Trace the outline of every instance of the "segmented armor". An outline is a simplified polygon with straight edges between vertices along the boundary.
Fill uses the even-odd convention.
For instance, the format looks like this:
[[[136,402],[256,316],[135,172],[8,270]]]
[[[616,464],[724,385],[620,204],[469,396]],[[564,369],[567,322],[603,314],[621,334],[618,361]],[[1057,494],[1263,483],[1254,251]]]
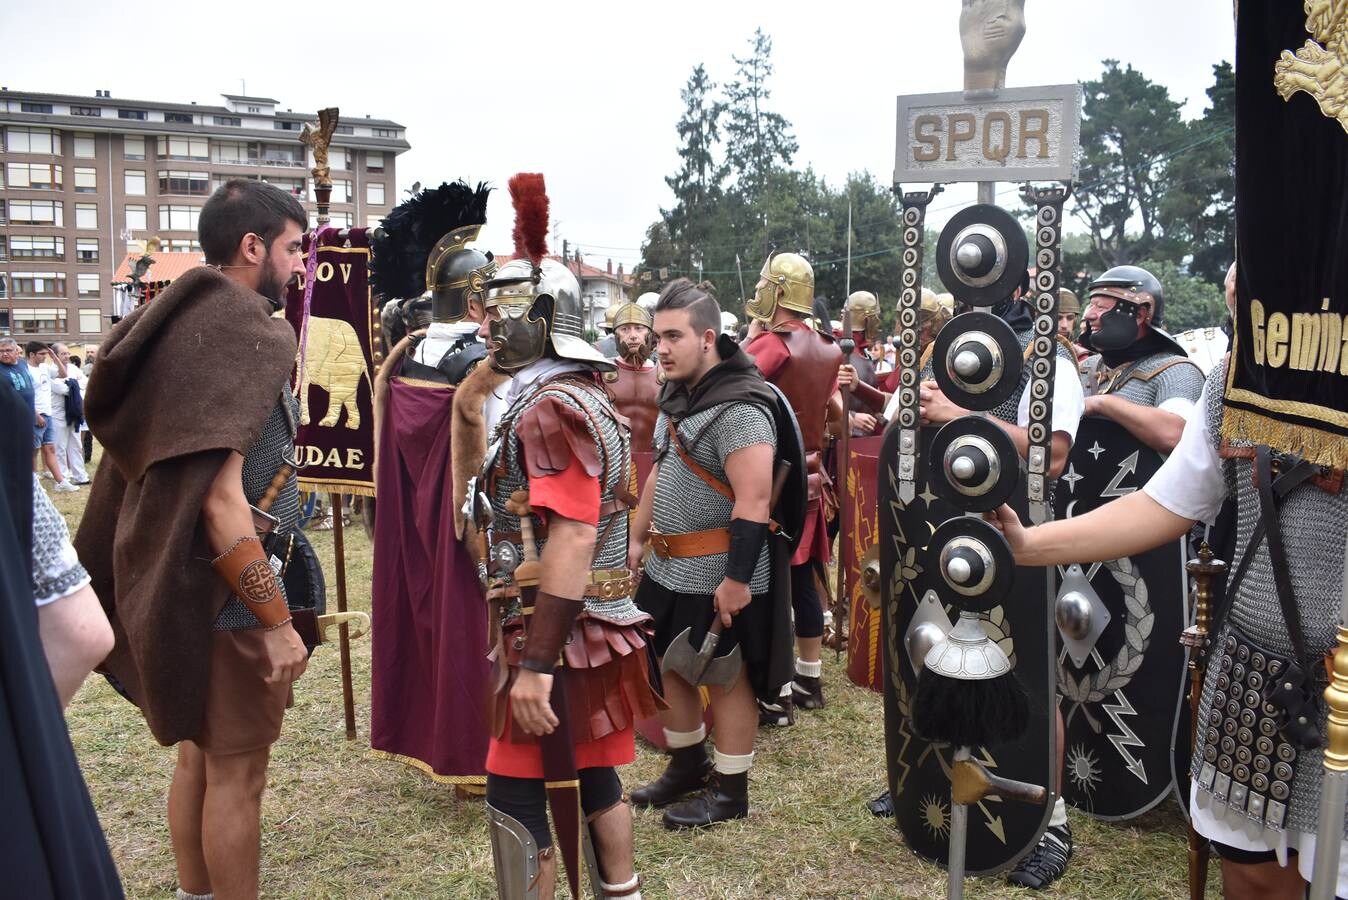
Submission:
[[[1083,367],[1083,388],[1087,396],[1107,394],[1120,397],[1143,406],[1156,408],[1167,400],[1179,397],[1196,403],[1201,393],[1204,377],[1196,365],[1172,352],[1159,352],[1112,368],[1105,366],[1099,355],[1088,358]]]

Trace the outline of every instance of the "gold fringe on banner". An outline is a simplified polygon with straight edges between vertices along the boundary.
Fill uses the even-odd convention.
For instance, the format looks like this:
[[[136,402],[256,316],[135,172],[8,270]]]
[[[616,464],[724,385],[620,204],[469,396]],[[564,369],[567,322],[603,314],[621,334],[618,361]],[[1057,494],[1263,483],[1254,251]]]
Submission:
[[[305,492],[325,494],[337,493],[345,495],[375,497],[376,491],[374,486],[366,483],[349,482],[338,480],[328,480],[324,479],[312,480],[301,478],[297,480],[299,491]]]
[[[1224,411],[1221,429],[1224,438],[1262,444],[1283,452],[1296,454],[1318,465],[1348,470],[1348,438],[1336,434],[1273,418],[1264,414],[1241,408],[1227,406]]]

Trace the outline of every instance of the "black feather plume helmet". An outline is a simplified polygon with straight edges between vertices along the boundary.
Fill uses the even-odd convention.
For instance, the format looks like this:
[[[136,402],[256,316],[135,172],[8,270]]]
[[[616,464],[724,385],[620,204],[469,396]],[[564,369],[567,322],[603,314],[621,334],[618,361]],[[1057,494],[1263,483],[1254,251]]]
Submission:
[[[485,223],[488,198],[492,189],[482,182],[473,187],[463,180],[442,184],[438,188],[421,190],[398,205],[383,220],[379,231],[371,242],[370,281],[372,291],[379,295],[380,307],[389,300],[419,297],[426,291],[425,268],[430,251],[442,236],[462,226]]]

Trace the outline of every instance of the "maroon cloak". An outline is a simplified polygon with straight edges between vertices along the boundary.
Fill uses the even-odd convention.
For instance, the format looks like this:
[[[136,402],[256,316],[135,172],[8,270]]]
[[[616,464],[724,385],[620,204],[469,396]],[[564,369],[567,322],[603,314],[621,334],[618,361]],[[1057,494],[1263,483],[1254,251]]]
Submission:
[[[378,505],[375,525],[372,618],[379,624],[372,631],[372,754],[418,767],[438,782],[484,784],[488,731],[488,608],[479,587],[475,562],[455,535],[450,426],[454,387],[390,378],[381,418],[376,474]]]

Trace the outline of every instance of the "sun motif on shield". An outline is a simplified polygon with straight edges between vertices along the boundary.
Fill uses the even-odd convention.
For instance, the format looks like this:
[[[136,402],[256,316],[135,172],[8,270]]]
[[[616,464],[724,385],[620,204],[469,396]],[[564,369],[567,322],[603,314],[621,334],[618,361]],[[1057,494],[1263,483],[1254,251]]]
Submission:
[[[1076,744],[1069,749],[1065,762],[1065,767],[1069,776],[1078,789],[1089,796],[1093,795],[1094,791],[1101,781],[1102,771],[1098,760],[1093,751],[1081,744]]]
[[[949,816],[949,807],[946,799],[934,794],[927,794],[922,801],[924,825],[933,837],[939,839],[944,838],[948,835],[950,823]]]

